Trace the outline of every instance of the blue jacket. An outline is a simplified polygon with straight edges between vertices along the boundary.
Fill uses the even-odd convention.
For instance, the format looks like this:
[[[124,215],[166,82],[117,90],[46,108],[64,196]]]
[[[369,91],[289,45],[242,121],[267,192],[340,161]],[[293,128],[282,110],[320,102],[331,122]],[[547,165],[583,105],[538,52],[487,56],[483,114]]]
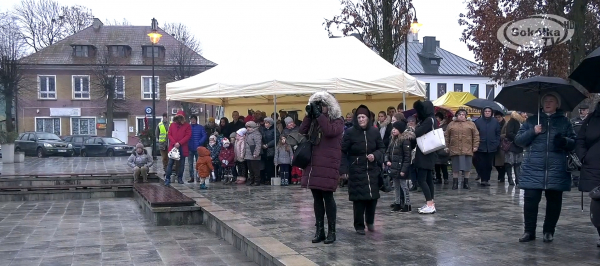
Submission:
[[[534,129],[538,119],[537,115],[529,117],[521,127],[516,135],[514,143],[526,149],[521,168],[521,173],[519,177],[519,187],[522,189],[543,189],[563,191],[569,191],[571,186],[571,177],[569,172],[567,172],[567,153],[575,148],[575,134],[571,123],[561,110],[556,110],[558,111],[549,117],[544,113],[540,113],[540,123],[542,126],[542,132],[536,135]],[[559,143],[558,139],[563,139]]]
[[[204,144],[207,140],[207,135],[205,130],[203,126],[199,124],[191,124],[192,133],[190,139],[188,143],[188,146],[190,151],[196,151],[199,146],[204,146]]]
[[[500,144],[500,139],[501,127],[498,121],[493,117],[488,118],[482,117],[474,122],[479,132],[480,142],[478,152],[484,152],[493,153],[497,151]]]

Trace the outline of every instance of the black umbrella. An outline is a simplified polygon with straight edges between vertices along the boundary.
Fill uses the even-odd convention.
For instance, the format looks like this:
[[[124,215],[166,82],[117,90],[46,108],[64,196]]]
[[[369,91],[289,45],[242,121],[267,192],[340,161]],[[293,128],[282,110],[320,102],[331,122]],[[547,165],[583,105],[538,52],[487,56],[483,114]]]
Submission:
[[[494,100],[502,104],[507,108],[511,110],[523,111],[530,113],[537,113],[539,118],[540,105],[541,97],[548,92],[556,92],[561,98],[561,104],[560,108],[564,111],[571,111],[582,101],[587,97],[563,78],[538,76],[512,82],[503,87],[501,91]]]
[[[473,108],[482,109],[486,107],[490,107],[493,111],[498,111],[504,113],[502,114],[506,114],[506,111],[504,107],[499,104],[495,102],[490,100],[477,98],[470,101],[465,104],[465,105]]]
[[[600,47],[599,47],[586,57],[572,73],[569,77],[571,79],[582,85],[584,87],[591,93],[600,93]]]

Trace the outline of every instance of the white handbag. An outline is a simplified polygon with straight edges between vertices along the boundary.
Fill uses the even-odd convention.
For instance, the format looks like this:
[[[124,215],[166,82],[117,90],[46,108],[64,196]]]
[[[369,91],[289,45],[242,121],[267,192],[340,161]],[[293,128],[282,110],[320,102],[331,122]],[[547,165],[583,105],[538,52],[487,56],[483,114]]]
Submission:
[[[417,143],[418,147],[424,155],[446,148],[445,141],[444,133],[442,128],[435,129],[434,124],[432,124],[432,130],[426,134],[418,138],[417,139]],[[435,123],[435,120],[432,122]]]
[[[180,160],[180,154],[178,149],[174,147],[173,148],[168,154],[168,156],[169,158],[177,161]]]

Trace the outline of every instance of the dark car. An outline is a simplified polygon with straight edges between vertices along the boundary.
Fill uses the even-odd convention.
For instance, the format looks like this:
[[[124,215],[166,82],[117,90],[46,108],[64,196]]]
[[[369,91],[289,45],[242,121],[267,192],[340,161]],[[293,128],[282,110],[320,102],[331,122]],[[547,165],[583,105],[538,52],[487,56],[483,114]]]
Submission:
[[[28,155],[36,156],[40,158],[55,155],[68,157],[73,156],[73,150],[72,145],[63,141],[55,134],[44,132],[25,132],[20,134],[15,143],[15,151],[21,151]]]
[[[109,156],[107,157],[128,155],[132,153],[133,147],[126,144],[116,138],[104,137],[91,137],[85,141],[82,149],[81,150],[81,156],[85,157],[94,156]]]
[[[88,139],[97,136],[87,135],[73,135],[69,136],[65,136],[61,138],[66,142],[71,144],[73,148],[75,156],[76,155],[81,155],[81,150],[84,146],[84,142]]]

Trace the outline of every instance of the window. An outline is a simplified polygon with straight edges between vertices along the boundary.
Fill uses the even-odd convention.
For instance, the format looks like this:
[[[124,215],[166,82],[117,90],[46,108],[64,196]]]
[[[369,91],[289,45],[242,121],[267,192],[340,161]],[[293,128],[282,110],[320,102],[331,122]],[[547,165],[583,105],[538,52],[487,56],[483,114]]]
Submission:
[[[54,76],[38,76],[39,87],[39,91],[38,98],[41,99],[56,99],[56,86],[55,81],[56,77]]]
[[[125,88],[124,84],[125,80],[124,81],[124,76],[116,76],[115,78],[114,76],[115,90],[115,99],[124,100],[125,98]]]
[[[463,92],[463,84],[454,84],[454,92]]]
[[[94,118],[71,118],[71,134],[74,135],[95,135],[96,133],[96,119]]]
[[[110,48],[111,56],[118,57],[125,57],[127,56],[127,52],[128,50],[126,46],[110,46]]]
[[[79,46],[74,46],[74,56],[79,57],[88,57],[88,46],[81,46],[77,45]]]
[[[95,144],[103,144],[103,142],[101,138],[95,138],[94,141]]]
[[[431,65],[438,65],[438,61],[435,59],[431,59],[430,61]]]
[[[153,52],[154,50],[154,56],[155,58],[159,57],[159,48],[161,47],[155,46],[146,46],[148,47],[144,47],[143,51],[144,55],[144,57],[151,58],[152,58],[153,54],[152,50]]]
[[[43,132],[52,133],[58,135],[60,135],[61,131],[60,126],[60,118],[35,118],[36,126],[36,132]]]
[[[22,134],[20,138],[20,140],[28,140],[29,134],[30,133],[25,133],[27,134]]]
[[[144,119],[143,117],[139,117],[137,118],[136,129],[136,134],[138,134],[145,129]],[[153,126],[151,117],[148,118],[148,124],[149,122],[148,128],[150,128],[150,130]],[[157,127],[162,120],[162,118],[157,117],[156,120]]]
[[[479,85],[477,84],[470,84],[470,93],[474,95],[475,97],[479,98]]]
[[[430,83],[426,83],[426,100],[429,100],[430,98]]]
[[[74,137],[73,140],[74,143],[83,143],[83,137]]]
[[[71,142],[72,137],[67,137],[63,139],[65,142]]]
[[[438,98],[445,94],[446,92],[446,83],[438,83],[437,86],[438,91],[437,96]]]
[[[95,139],[91,138],[86,140],[85,139],[85,144],[93,144],[93,140]]]
[[[152,81],[152,77],[146,76],[142,76],[142,99],[152,99],[152,85],[153,87]],[[156,86],[155,90],[156,95],[156,99],[159,99],[159,95],[160,89],[159,85],[160,85],[158,76],[155,76],[155,81],[154,79]]]
[[[74,76],[72,77],[73,81],[72,83],[73,85],[73,99],[90,99],[90,83],[89,76]]]
[[[486,87],[486,99],[493,101],[495,97],[495,85],[491,84],[487,84]]]

